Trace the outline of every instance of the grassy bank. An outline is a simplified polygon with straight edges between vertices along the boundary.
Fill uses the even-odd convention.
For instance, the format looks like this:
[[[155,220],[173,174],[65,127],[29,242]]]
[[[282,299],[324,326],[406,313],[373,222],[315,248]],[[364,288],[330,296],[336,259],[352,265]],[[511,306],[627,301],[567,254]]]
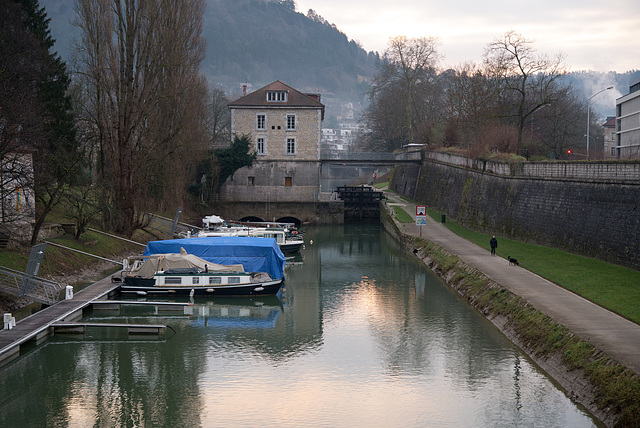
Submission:
[[[90,231],[82,235],[81,239],[76,241],[69,235],[48,239],[49,242],[118,262],[122,254],[129,252],[141,252],[144,247],[133,244],[98,233]],[[88,267],[100,261],[100,259],[48,244],[40,271],[38,276],[53,276],[66,275],[76,270],[80,267]],[[31,247],[16,247],[0,252],[0,265],[19,271],[25,271]],[[114,267],[119,266],[114,263]]]
[[[520,266],[567,289],[640,325],[640,272],[620,266],[554,249],[497,236],[498,242],[497,255],[505,258],[511,256],[518,259]],[[445,226],[458,235],[488,250],[491,234],[469,231],[447,216]],[[404,211],[403,215],[395,214],[399,222],[413,222],[413,218]],[[431,209],[426,209],[429,216],[440,223],[442,214]],[[405,211],[398,207],[394,209]]]
[[[39,277],[53,280],[63,285],[73,285],[76,291],[121,269],[122,258],[128,255],[142,253],[145,245],[140,245],[92,231],[86,231],[78,241],[68,234],[45,240],[53,245],[48,244],[38,273]],[[0,252],[0,266],[22,272],[26,270],[31,249],[30,245],[13,246]],[[130,240],[141,243],[160,238],[143,231],[137,231]],[[8,295],[1,295],[0,299],[11,299],[16,298]],[[0,301],[1,305],[9,301]],[[68,248],[62,248],[57,245]]]

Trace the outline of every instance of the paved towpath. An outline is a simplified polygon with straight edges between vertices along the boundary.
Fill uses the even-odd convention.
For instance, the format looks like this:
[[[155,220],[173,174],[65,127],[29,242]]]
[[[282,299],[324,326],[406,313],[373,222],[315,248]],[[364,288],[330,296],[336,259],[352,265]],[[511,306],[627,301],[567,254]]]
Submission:
[[[493,280],[526,300],[537,309],[569,329],[636,373],[640,373],[640,325],[634,323],[520,267],[510,266],[507,260],[498,256],[491,256],[488,241],[485,249],[456,235],[440,223],[426,215],[427,224],[420,227],[414,223],[396,223],[405,234],[422,237],[439,245],[451,253],[457,255],[466,263],[484,273]],[[394,193],[385,192],[389,204],[400,206],[415,219],[415,205],[402,199]]]

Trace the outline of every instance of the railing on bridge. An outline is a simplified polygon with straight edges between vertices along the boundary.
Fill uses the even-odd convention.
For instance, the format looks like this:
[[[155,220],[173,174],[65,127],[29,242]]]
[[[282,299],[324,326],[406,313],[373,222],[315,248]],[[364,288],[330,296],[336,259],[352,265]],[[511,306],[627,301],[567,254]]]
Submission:
[[[355,153],[341,154],[326,152],[321,152],[321,161],[329,160],[353,162],[384,162],[388,163],[403,162],[417,162],[422,160],[422,151],[415,151],[413,152],[394,153],[382,152],[367,152]]]

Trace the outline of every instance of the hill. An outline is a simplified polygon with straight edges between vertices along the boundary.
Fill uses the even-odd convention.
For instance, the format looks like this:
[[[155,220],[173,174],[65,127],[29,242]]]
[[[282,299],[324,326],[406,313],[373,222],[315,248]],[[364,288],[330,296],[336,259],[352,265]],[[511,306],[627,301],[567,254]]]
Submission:
[[[226,86],[236,85],[240,82],[250,82],[259,87],[279,79],[296,88],[354,98],[365,92],[368,86],[366,82],[375,72],[380,58],[376,53],[368,53],[334,26],[315,13],[304,15],[292,9],[287,3],[267,2],[256,0],[209,0],[202,34],[207,39],[207,55],[200,69],[211,82],[221,83]]]
[[[294,2],[289,0],[208,0],[203,23],[203,36],[207,42],[206,56],[201,65],[201,71],[212,85],[218,85],[235,95],[239,94],[241,83],[249,83],[258,88],[278,79],[300,90],[318,92],[330,97],[334,96],[344,100],[361,101],[368,87],[367,81],[374,75],[380,60],[378,53],[365,51],[360,45],[313,11],[303,14],[296,11]],[[43,4],[51,20],[50,26],[57,41],[55,48],[66,61],[70,60],[73,50],[73,41],[78,39],[79,29],[71,24],[75,15],[73,0],[50,0]]]
[[[366,104],[365,93],[368,88],[368,82],[375,73],[380,62],[380,55],[376,52],[368,52],[336,27],[311,10],[304,14],[296,11],[294,0],[206,0],[207,6],[203,22],[203,36],[207,42],[206,56],[200,68],[211,85],[222,87],[232,99],[241,95],[241,83],[249,83],[256,89],[278,79],[304,92],[319,92],[328,106],[329,117],[336,114],[341,101]],[[615,99],[628,93],[630,82],[640,79],[640,69],[624,72],[573,71],[566,79],[586,98],[603,88],[614,84],[616,90],[607,92],[592,100],[591,107],[603,118],[615,115]],[[49,0],[41,2],[51,20],[50,27],[57,41],[55,48],[66,61],[70,61],[73,50],[73,41],[78,39],[79,29],[71,24],[75,18],[74,0]]]

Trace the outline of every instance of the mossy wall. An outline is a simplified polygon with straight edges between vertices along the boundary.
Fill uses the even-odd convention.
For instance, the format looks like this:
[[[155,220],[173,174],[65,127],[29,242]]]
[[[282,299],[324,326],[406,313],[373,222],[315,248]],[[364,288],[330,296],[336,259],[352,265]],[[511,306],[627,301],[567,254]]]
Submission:
[[[603,181],[548,179],[501,176],[425,160],[421,166],[402,166],[397,168],[391,185],[394,191],[446,214],[468,228],[533,243],[553,247],[623,265],[640,270],[640,185],[616,183]]]

